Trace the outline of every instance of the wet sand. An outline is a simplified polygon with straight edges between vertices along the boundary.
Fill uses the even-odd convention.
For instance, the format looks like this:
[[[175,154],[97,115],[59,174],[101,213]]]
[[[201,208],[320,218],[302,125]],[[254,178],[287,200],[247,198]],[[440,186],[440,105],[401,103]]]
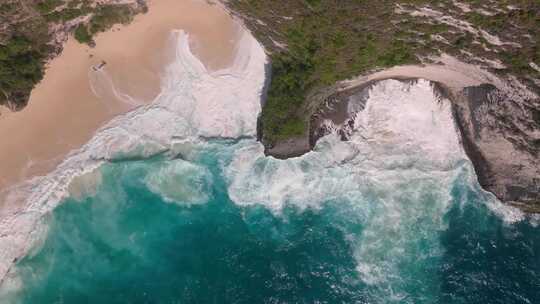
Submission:
[[[111,30],[96,37],[96,48],[90,48],[71,39],[66,43],[63,53],[49,63],[43,81],[33,90],[28,106],[20,112],[10,113],[3,111],[0,119],[0,193],[17,183],[34,176],[43,175],[55,168],[69,152],[80,147],[89,140],[97,129],[116,115],[132,109],[138,104],[149,103],[159,92],[160,74],[171,55],[166,52],[171,30],[182,29],[190,34],[193,52],[198,56],[208,69],[215,70],[229,66],[232,62],[239,27],[221,7],[196,0],[150,0],[148,13],[136,16],[133,22],[126,26],[116,26]],[[114,94],[110,82],[122,93],[134,97],[132,101]],[[102,70],[96,72],[92,69],[102,63],[106,62]]]

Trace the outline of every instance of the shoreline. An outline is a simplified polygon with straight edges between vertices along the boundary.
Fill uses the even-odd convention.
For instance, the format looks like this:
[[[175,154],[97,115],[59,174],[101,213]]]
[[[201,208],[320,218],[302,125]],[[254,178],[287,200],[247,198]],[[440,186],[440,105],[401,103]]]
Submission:
[[[83,146],[104,123],[121,114],[151,101],[159,94],[164,66],[171,60],[170,47],[170,30],[183,29],[192,34],[190,41],[193,51],[210,70],[217,70],[232,65],[240,25],[218,6],[201,1],[191,0],[176,1],[168,0],[148,1],[149,12],[135,16],[133,22],[127,25],[115,25],[112,29],[97,36],[95,48],[80,44],[72,37],[65,43],[63,52],[48,63],[44,78],[33,91],[27,107],[18,112],[2,111],[0,118],[0,136],[4,139],[0,153],[0,173],[0,195],[10,187],[25,180],[50,172],[73,150]],[[107,63],[99,70],[92,68],[103,64]],[[0,209],[3,204],[0,200]]]
[[[134,157],[144,158],[163,153],[177,155],[176,146],[179,142],[196,143],[205,137],[237,138],[243,135],[254,138],[256,134],[256,113],[260,112],[261,105],[258,101],[262,93],[266,55],[256,40],[246,31],[239,32],[239,39],[234,49],[234,59],[229,67],[213,71],[208,69],[192,51],[189,34],[182,30],[174,30],[171,35],[174,59],[165,69],[160,93],[152,103],[148,103],[124,114],[118,115],[96,132],[92,139],[77,150],[73,150],[63,162],[47,175],[35,177],[11,189],[7,205],[0,209],[0,266],[0,277],[5,282],[11,282],[17,278],[12,266],[41,240],[45,232],[47,216],[66,196],[79,197],[86,194],[99,183],[100,175],[96,169],[105,162]],[[240,106],[244,111],[232,111]]]
[[[67,192],[78,192],[69,185],[74,177],[92,174],[104,160],[94,159],[90,140],[102,133],[108,133],[107,126],[118,124],[126,114],[139,112],[150,106],[152,101],[161,94],[168,68],[175,59],[179,32],[188,32],[182,42],[203,70],[211,72],[229,69],[237,61],[238,45],[245,32],[241,24],[218,6],[195,0],[148,0],[149,12],[139,15],[129,25],[117,25],[96,37],[96,47],[92,48],[78,43],[71,36],[64,46],[63,52],[48,64],[44,79],[33,91],[28,106],[17,113],[2,107],[0,119],[0,134],[4,139],[0,153],[0,173],[0,232],[0,273],[0,286],[4,281],[12,264],[27,252],[35,242],[39,242],[43,218]],[[105,138],[101,138],[106,145],[115,145]],[[99,69],[93,69],[103,62],[107,62]],[[98,154],[108,147],[99,148]]]

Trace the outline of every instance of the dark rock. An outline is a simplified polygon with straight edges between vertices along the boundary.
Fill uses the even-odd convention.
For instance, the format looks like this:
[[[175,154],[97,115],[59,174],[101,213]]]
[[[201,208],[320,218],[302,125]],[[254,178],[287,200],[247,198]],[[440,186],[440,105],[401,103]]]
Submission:
[[[278,141],[272,146],[265,146],[265,154],[272,156],[279,159],[286,159],[303,155],[308,152],[311,151],[312,147],[309,142],[308,136],[299,136],[301,137],[296,137],[285,140]]]

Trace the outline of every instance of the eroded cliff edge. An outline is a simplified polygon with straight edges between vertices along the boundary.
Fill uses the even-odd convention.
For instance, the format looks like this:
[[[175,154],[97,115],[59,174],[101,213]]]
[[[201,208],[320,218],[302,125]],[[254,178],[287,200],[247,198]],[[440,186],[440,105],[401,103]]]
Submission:
[[[540,48],[540,4],[536,1],[525,1],[512,5],[489,1],[436,1],[424,0],[342,1],[338,6],[332,1],[321,0],[313,1],[304,0],[272,1],[230,0],[224,2],[246,25],[264,46],[272,62],[272,79],[259,122],[259,138],[264,145],[266,154],[279,158],[300,156],[313,148],[318,138],[325,133],[330,120],[345,141],[350,128],[346,104],[349,99],[362,98],[373,82],[388,78],[407,79],[423,78],[436,82],[437,90],[452,99],[454,119],[461,134],[464,149],[472,162],[482,186],[503,201],[515,205],[528,212],[540,212],[540,167],[539,158],[540,132]]]
[[[531,213],[540,213],[540,98],[514,78],[502,80],[476,67],[461,63],[452,58],[452,70],[443,64],[439,66],[405,66],[381,71],[364,77],[352,84],[338,84],[312,96],[310,100],[309,133],[270,144],[264,142],[266,154],[279,158],[286,158],[299,156],[312,150],[319,139],[330,132],[336,132],[346,141],[354,130],[354,116],[363,109],[371,88],[375,83],[387,79],[396,79],[404,81],[414,81],[420,78],[432,80],[436,92],[448,98],[452,102],[453,115],[465,151],[473,165],[480,184],[484,189],[492,193],[500,200]],[[471,74],[477,73],[473,79],[467,79]]]
[[[514,205],[528,212],[540,213],[540,99],[534,98],[521,100],[491,84],[483,84],[478,86],[467,87],[455,95],[454,104],[454,117],[461,133],[463,145],[467,154],[473,163],[480,185],[497,196],[500,200]]]
[[[539,113],[540,99],[534,97],[514,96],[488,83],[460,88],[450,87],[440,82],[433,82],[434,90],[451,101],[456,126],[460,133],[463,146],[475,169],[480,185],[497,196],[500,200],[518,207],[527,212],[540,213],[540,128]],[[347,140],[353,131],[355,115],[364,108],[371,87],[381,79],[367,81],[357,86],[337,92],[328,97],[311,118],[309,141],[312,148],[319,138],[331,132],[338,132],[343,140]],[[416,78],[392,77],[405,81],[416,81]]]

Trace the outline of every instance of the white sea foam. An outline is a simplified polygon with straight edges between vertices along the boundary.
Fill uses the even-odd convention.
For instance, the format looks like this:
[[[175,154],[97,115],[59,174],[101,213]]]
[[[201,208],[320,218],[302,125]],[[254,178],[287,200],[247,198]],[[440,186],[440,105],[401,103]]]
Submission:
[[[37,229],[44,215],[51,211],[68,193],[68,186],[73,178],[95,170],[105,161],[121,157],[146,157],[168,150],[178,142],[197,142],[199,137],[227,137],[254,136],[256,132],[256,119],[261,107],[260,100],[265,79],[266,56],[261,46],[248,32],[244,32],[238,44],[237,56],[232,66],[226,69],[214,72],[208,71],[204,66],[190,51],[187,34],[182,31],[175,31],[171,35],[175,48],[175,59],[166,67],[162,80],[161,93],[152,104],[138,108],[133,111],[115,118],[101,129],[96,134],[88,143],[78,150],[72,152],[63,163],[47,176],[38,177],[10,189],[9,200],[19,200],[24,197],[25,204],[6,203],[12,207],[2,210],[0,226],[0,280],[4,278],[14,261],[28,252],[44,234],[42,229]],[[178,194],[165,190],[164,195],[174,200]],[[157,175],[147,181],[157,191],[154,182],[158,179]],[[204,198],[192,196],[190,203],[201,201]]]
[[[365,109],[355,119],[355,132],[349,142],[341,142],[336,135],[330,135],[320,140],[314,151],[302,157],[282,161],[264,157],[261,146],[256,143],[248,144],[238,150],[230,167],[226,168],[227,174],[231,184],[229,193],[235,202],[242,204],[263,203],[278,212],[289,200],[313,206],[335,194],[340,195],[350,190],[357,191],[366,178],[383,174],[385,172],[418,171],[414,174],[451,171],[458,165],[459,161],[465,159],[453,121],[448,100],[438,100],[429,81],[421,80],[414,84],[410,84],[394,80],[385,80],[373,87]]]
[[[352,204],[356,210],[350,215],[358,217],[365,227],[356,248],[358,270],[363,281],[368,284],[374,284],[386,290],[386,294],[396,288],[396,280],[403,280],[399,274],[399,264],[411,256],[402,254],[420,242],[430,243],[432,257],[440,254],[437,232],[446,228],[443,217],[451,200],[450,192],[452,183],[468,166],[454,125],[448,100],[437,97],[429,81],[420,80],[416,83],[407,83],[394,80],[386,80],[375,85],[371,90],[365,109],[356,117],[355,124],[356,131],[349,142],[341,142],[336,134],[332,134],[320,140],[315,150],[302,157],[283,161],[264,157],[260,145],[253,143],[238,149],[232,163],[225,171],[230,184],[229,195],[237,203],[243,205],[261,203],[278,213],[288,204],[303,208],[320,208],[325,202],[334,201]],[[395,297],[400,298],[399,290],[395,289]]]
[[[320,208],[328,202],[339,202],[345,206],[353,205],[350,217],[356,217],[363,227],[361,235],[357,236],[355,254],[361,279],[367,284],[375,286],[378,291],[373,297],[392,294],[395,299],[404,299],[407,293],[399,287],[409,280],[422,282],[418,287],[428,291],[436,290],[436,286],[426,286],[437,279],[420,281],[420,278],[407,278],[407,272],[402,270],[400,265],[424,265],[428,268],[431,260],[443,255],[438,232],[447,228],[444,217],[452,200],[451,192],[453,184],[461,179],[469,185],[477,185],[472,167],[464,152],[452,117],[450,101],[437,95],[430,81],[420,79],[416,82],[403,82],[395,80],[384,80],[371,87],[365,109],[355,117],[355,131],[348,142],[342,142],[336,134],[331,134],[321,139],[313,151],[301,157],[285,160],[264,157],[261,145],[251,142],[243,142],[235,152],[232,162],[223,169],[229,184],[229,195],[234,202],[240,205],[263,204],[278,215],[287,204],[300,208]],[[413,251],[426,253],[422,256],[405,253]],[[429,251],[414,249],[424,245]]]
[[[148,175],[145,179],[148,188],[153,192],[162,196],[165,201],[186,206],[207,203],[211,196],[211,190],[212,178],[211,174],[207,168],[179,159],[167,162],[158,168],[154,169]]]
[[[364,110],[358,113],[354,122],[355,131],[349,142],[342,142],[335,133],[320,140],[314,150],[302,157],[285,160],[264,157],[262,145],[254,142],[247,142],[240,144],[230,165],[224,169],[230,184],[229,195],[239,205],[264,204],[278,214],[289,201],[301,208],[311,207],[318,208],[322,202],[345,196],[360,200],[365,193],[377,188],[392,189],[392,183],[438,178],[448,184],[445,191],[449,191],[452,180],[466,166],[468,185],[475,185],[477,191],[483,192],[476,182],[476,177],[464,152],[452,117],[450,101],[437,95],[430,82],[421,79],[413,83],[390,80],[381,81],[372,88]],[[484,193],[488,207],[509,223],[523,220],[523,215],[519,210],[503,204],[488,193]],[[353,112],[358,112],[359,106],[349,105]]]

